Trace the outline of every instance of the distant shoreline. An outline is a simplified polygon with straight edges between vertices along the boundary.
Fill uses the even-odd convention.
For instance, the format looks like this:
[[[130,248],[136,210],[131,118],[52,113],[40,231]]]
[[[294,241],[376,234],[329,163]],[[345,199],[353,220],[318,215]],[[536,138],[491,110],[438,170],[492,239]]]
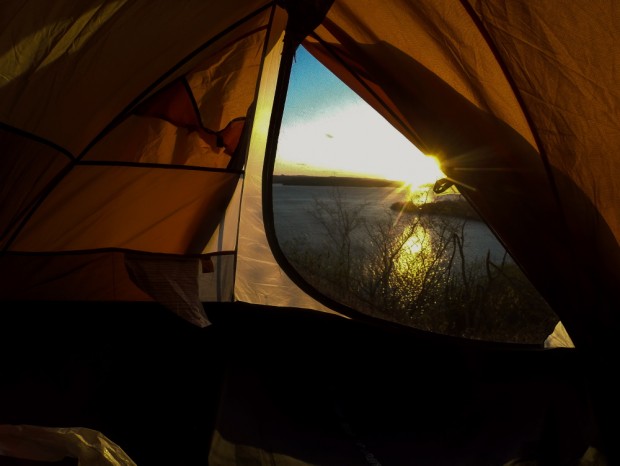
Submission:
[[[383,179],[354,177],[326,176],[290,175],[273,175],[273,184],[308,186],[333,186],[356,187],[399,187],[403,185],[403,182]]]
[[[403,182],[383,179],[372,178],[330,176],[292,175],[273,175],[273,184],[277,184],[289,186],[314,186],[349,187],[392,187],[399,188],[403,186]],[[421,215],[440,215],[466,219],[478,221],[482,220],[476,211],[470,206],[468,202],[460,198],[451,199],[445,198],[441,201],[437,200],[429,202],[418,204],[411,201],[397,202],[393,203],[390,207],[391,210]]]

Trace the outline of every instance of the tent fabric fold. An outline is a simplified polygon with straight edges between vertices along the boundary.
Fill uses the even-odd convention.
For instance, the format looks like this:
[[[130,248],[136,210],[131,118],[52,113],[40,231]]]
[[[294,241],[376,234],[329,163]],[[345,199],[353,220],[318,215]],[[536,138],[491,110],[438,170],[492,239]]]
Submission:
[[[614,177],[601,184],[604,173],[619,173],[619,162],[612,154],[620,136],[609,119],[617,107],[617,82],[612,73],[615,56],[603,55],[614,46],[615,37],[594,32],[604,28],[604,22],[618,17],[618,9],[608,1],[556,15],[556,5],[544,1],[531,8],[521,3],[504,8],[504,2],[423,2],[412,6],[403,2],[391,2],[390,7],[344,1],[336,2],[324,21],[304,43],[312,54],[347,83],[423,150],[439,157],[445,171],[484,218],[548,301],[554,305],[579,345],[580,331],[597,313],[604,321],[612,320],[610,313],[615,303],[606,299],[620,278],[619,233],[616,216],[620,200]],[[578,41],[573,38],[574,21],[567,19],[574,14],[579,20]],[[607,20],[601,20],[597,13],[605,11]]]
[[[33,253],[69,252],[74,253],[120,249],[165,254],[201,254],[218,228],[239,182],[242,164],[232,159],[244,157],[245,147],[240,146],[244,125],[252,106],[270,13],[268,3],[260,2],[209,8],[209,13],[221,20],[201,26],[201,33],[187,40],[192,20],[195,25],[201,8],[174,9],[162,16],[166,6],[149,5],[149,15],[137,19],[138,5],[104,5],[92,10],[59,6],[39,19],[47,41],[31,42],[27,31],[17,31],[20,15],[29,16],[29,7],[16,12],[14,24],[4,34],[24,35],[24,50],[17,49],[14,60],[2,64],[6,84],[0,88],[3,130],[8,156],[2,159],[3,196],[6,207],[2,209],[3,249],[8,252]],[[80,85],[65,89],[78,75],[62,81],[62,77],[77,67],[82,70],[78,78],[90,83],[88,89]],[[157,89],[126,115],[122,113],[144,89]],[[41,57],[37,70],[21,67],[25,57]],[[24,120],[25,115],[39,115],[39,127]],[[165,34],[157,33],[155,26],[166,16]],[[94,129],[93,125],[106,110],[109,118]],[[143,55],[140,61],[121,63],[136,53]],[[73,287],[65,288],[65,299],[75,299]],[[133,87],[134,96],[119,90],[118,85]],[[45,94],[46,106],[29,98]],[[139,40],[135,41],[134,27],[144,28]],[[116,52],[114,44],[124,40],[127,44]],[[18,107],[11,103],[17,95],[21,96]],[[71,127],[79,129],[67,134],[64,130]],[[62,152],[53,149],[59,145],[65,148]],[[119,299],[112,292],[107,299]],[[20,92],[13,87],[22,82]],[[8,288],[3,295],[14,295]],[[52,294],[62,297],[61,289]],[[79,93],[90,92],[87,99]]]
[[[59,428],[24,425],[0,425],[0,453],[6,456],[44,462],[52,462],[59,461],[66,457],[78,459],[78,464],[88,466],[136,466],[132,459],[117,445],[104,435],[94,430],[80,427],[68,428]]]

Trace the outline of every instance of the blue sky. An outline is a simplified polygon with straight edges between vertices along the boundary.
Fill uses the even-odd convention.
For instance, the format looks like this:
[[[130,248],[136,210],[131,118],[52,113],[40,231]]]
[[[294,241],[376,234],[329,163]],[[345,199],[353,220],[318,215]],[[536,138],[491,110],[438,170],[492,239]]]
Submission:
[[[398,132],[380,115],[315,59],[304,49],[300,47],[293,65],[278,147],[275,174],[293,174],[379,177],[404,181],[415,185],[432,182],[441,176],[434,159],[425,156]]]
[[[315,119],[329,112],[331,107],[340,107],[354,104],[359,101],[359,97],[304,49],[300,47],[296,55],[289,85],[289,90],[286,103],[285,116],[289,121],[294,122],[298,119]]]

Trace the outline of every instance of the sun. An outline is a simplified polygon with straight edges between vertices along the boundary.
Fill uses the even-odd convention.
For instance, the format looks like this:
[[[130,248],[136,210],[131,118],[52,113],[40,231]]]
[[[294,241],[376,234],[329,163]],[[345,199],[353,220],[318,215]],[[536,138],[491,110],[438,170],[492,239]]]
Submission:
[[[403,135],[390,125],[386,124],[380,126],[377,119],[372,131],[368,131],[379,140],[380,147],[374,151],[375,157],[368,157],[375,162],[374,172],[392,180],[399,181],[414,191],[425,185],[434,184],[437,180],[445,177],[440,167],[440,162],[435,156],[425,154]]]
[[[403,181],[414,189],[426,184],[432,183],[433,184],[439,179],[445,177],[444,173],[441,170],[439,161],[436,157],[429,155],[415,157],[415,162],[412,163],[413,166],[408,169],[411,170],[403,174],[404,179]]]
[[[433,185],[438,180],[445,177],[440,167],[440,163],[436,157],[424,154],[420,152],[413,152],[407,157],[401,157],[401,163],[394,167],[390,178],[403,183],[403,189],[408,191],[412,194],[422,192],[426,186]]]

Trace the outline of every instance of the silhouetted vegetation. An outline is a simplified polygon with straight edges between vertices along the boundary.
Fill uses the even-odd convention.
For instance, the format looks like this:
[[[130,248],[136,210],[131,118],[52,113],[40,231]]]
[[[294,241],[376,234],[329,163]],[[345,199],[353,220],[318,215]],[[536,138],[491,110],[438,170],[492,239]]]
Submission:
[[[402,215],[395,221],[396,216],[387,214],[382,221],[370,222],[362,214],[366,206],[346,207],[340,191],[336,188],[330,202],[316,200],[308,213],[324,231],[324,241],[318,244],[301,235],[283,243],[282,247],[290,262],[307,281],[332,299],[368,314],[402,324],[444,334],[484,340],[541,344],[557,322],[557,317],[506,253],[500,261],[493,261],[489,253],[483,260],[470,258],[465,247],[466,223],[471,220],[462,210],[454,211],[455,202],[437,202],[432,209],[414,209],[429,215]],[[447,210],[436,210],[443,203]]]

